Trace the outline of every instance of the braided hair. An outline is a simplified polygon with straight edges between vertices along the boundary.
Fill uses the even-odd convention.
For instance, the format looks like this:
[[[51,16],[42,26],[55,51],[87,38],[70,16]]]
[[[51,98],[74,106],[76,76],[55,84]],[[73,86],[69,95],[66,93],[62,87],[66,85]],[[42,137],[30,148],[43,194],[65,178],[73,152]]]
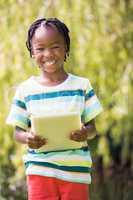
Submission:
[[[70,43],[69,30],[65,24],[56,18],[40,18],[33,22],[29,28],[28,33],[26,44],[27,48],[30,53],[30,56],[32,56],[32,39],[35,33],[36,29],[40,27],[43,23],[46,26],[55,26],[59,32],[63,36],[66,46],[66,53],[64,61],[66,61],[66,57],[69,56],[70,47]]]

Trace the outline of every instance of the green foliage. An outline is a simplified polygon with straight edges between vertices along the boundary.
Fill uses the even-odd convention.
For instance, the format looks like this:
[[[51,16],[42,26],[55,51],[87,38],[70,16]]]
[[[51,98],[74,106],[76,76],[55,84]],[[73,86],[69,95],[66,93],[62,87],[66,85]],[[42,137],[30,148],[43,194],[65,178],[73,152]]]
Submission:
[[[133,4],[131,0],[124,0],[120,1],[110,0],[105,1],[97,0],[50,0],[46,1],[42,0],[0,0],[0,22],[1,26],[0,41],[0,88],[1,92],[0,99],[0,143],[1,147],[0,156],[0,178],[1,182],[0,191],[5,185],[3,180],[7,177],[7,184],[20,180],[23,176],[22,172],[19,176],[16,171],[21,170],[22,164],[20,157],[23,151],[18,147],[13,139],[13,130],[5,125],[5,120],[7,116],[15,89],[18,84],[33,74],[37,74],[38,70],[32,61],[29,55],[25,45],[27,30],[29,26],[36,18],[53,16],[59,18],[65,22],[70,29],[71,41],[71,48],[70,57],[65,65],[66,69],[70,72],[89,78],[104,107],[104,112],[97,119],[97,127],[100,135],[98,140],[93,142],[89,141],[90,146],[93,144],[94,153],[103,157],[103,162],[106,167],[117,160],[122,164],[130,160],[133,169],[133,161],[132,152],[133,146],[132,133],[133,127],[132,123],[133,119],[133,105],[132,101],[133,95],[132,91],[133,81],[132,58],[132,42],[133,37],[132,18]],[[6,166],[12,169],[12,173],[8,173],[4,170]],[[3,194],[2,198],[8,199]]]

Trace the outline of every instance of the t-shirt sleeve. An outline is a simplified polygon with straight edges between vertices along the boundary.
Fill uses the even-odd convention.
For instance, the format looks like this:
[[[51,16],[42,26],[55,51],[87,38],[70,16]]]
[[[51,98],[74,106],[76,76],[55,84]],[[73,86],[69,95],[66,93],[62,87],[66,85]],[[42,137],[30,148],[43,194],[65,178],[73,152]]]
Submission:
[[[24,98],[23,92],[21,87],[18,87],[14,96],[10,111],[9,110],[9,114],[6,120],[6,123],[10,125],[17,126],[25,130],[29,130],[28,129],[30,126],[30,121],[29,114],[27,110],[26,105]]]
[[[99,114],[101,113],[103,109],[101,104],[99,100],[94,91],[94,90],[91,85],[89,81],[90,80],[88,80],[85,92],[85,103],[84,110],[82,114],[82,122],[85,123],[86,123],[93,119]]]

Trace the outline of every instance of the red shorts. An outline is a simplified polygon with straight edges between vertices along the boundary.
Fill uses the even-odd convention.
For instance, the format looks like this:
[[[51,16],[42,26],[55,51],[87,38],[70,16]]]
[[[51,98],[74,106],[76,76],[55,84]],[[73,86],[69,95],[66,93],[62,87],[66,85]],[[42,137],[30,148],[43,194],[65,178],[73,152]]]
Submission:
[[[79,183],[75,183],[61,180],[54,178],[36,175],[29,175],[28,177],[27,175],[28,194],[28,200],[89,200],[89,189],[88,184]]]

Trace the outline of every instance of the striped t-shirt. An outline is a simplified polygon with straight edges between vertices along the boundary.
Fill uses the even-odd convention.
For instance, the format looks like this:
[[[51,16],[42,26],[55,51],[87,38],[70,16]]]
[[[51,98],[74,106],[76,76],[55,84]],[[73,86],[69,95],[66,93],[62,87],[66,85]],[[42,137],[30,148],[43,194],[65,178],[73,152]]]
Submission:
[[[83,123],[86,123],[93,119],[102,111],[102,107],[88,79],[77,76],[70,74],[69,73],[67,79],[62,83],[55,86],[47,86],[41,85],[37,76],[32,76],[27,80],[20,84],[13,99],[13,103],[9,114],[7,119],[7,123],[24,129],[29,130],[31,125],[30,118],[31,115],[38,115],[62,113],[67,113],[76,112],[80,113],[81,119]],[[36,150],[28,149],[27,153],[23,156],[26,167],[26,174],[29,175],[33,174],[45,176],[54,177],[64,180],[74,182],[87,183],[91,183],[91,178],[90,174],[92,163],[90,152],[87,147],[83,147],[80,149],[66,149],[61,151],[43,152],[37,152]],[[55,129],[55,136],[58,140],[58,136]]]

